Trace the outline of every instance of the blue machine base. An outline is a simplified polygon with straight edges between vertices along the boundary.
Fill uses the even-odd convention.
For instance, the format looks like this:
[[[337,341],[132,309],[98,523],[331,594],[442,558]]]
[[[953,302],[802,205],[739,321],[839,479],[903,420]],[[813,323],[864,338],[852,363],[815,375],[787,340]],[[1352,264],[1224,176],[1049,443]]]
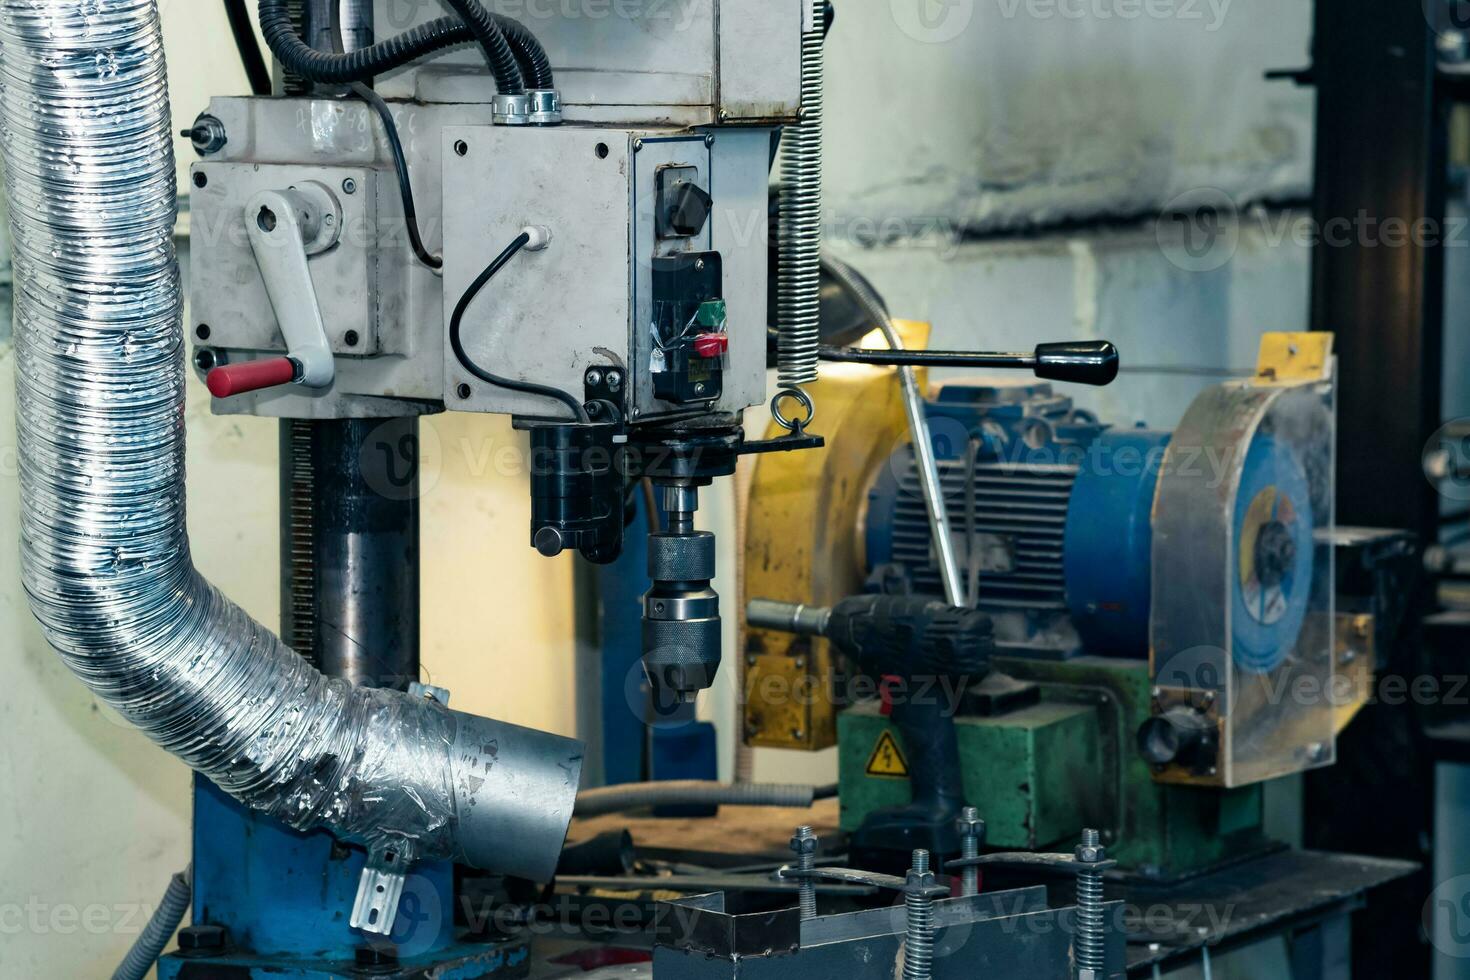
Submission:
[[[403,960],[397,968],[365,970],[351,962],[307,961],[293,958],[234,953],[210,957],[186,957],[176,953],[163,956],[158,965],[158,980],[360,980],[367,975],[379,980],[478,980],[492,977],[513,978],[527,975],[530,954],[528,940],[520,939],[497,943],[473,944],[462,943],[421,957]]]
[[[359,947],[384,940],[350,928],[348,920],[366,857],[361,848],[341,844],[324,831],[301,833],[240,805],[207,780],[197,776],[194,797],[193,925],[219,925],[227,931],[229,945],[216,956],[174,952],[159,961],[159,980],[250,980],[256,978],[315,980],[364,976],[448,980],[525,976],[529,969],[529,940],[521,936],[471,943],[458,938],[454,920],[456,901],[452,864],[421,861],[409,876],[390,941],[399,959],[392,967],[358,967],[355,956]]]

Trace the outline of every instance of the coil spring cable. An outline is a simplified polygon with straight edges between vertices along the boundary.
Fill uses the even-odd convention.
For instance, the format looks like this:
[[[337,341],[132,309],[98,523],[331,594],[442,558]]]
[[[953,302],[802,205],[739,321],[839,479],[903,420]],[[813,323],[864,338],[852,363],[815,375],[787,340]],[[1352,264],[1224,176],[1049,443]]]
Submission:
[[[779,229],[778,315],[780,328],[778,342],[778,380],[782,388],[798,387],[815,382],[818,376],[818,350],[820,339],[820,288],[822,236],[822,157],[825,0],[813,0],[814,15],[811,29],[802,36],[801,121],[785,130],[781,147],[781,199]]]

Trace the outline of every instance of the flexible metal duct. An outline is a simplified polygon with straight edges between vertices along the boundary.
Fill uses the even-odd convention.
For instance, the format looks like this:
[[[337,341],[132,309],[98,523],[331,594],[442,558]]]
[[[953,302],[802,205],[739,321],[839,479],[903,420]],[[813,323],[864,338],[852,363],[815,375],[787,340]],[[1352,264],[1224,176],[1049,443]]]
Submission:
[[[165,67],[156,0],[0,0],[0,114],[14,249],[23,577],[37,618],[64,660],[93,691],[156,741],[244,803],[301,830],[321,826],[373,848],[379,862],[448,856],[500,872],[545,880],[553,871],[573,808],[582,748],[573,741],[453,712],[425,698],[358,688],[324,677],[200,577],[192,566],[185,526],[183,345],[180,286],[173,243],[176,191]]]

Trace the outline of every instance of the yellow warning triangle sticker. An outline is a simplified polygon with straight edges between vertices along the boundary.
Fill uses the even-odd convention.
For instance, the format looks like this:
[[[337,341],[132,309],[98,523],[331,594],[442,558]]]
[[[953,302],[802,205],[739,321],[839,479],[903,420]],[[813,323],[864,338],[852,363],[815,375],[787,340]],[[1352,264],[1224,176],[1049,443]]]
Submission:
[[[870,757],[866,769],[867,775],[894,778],[908,778],[909,768],[902,751],[892,733],[885,730],[881,735]]]

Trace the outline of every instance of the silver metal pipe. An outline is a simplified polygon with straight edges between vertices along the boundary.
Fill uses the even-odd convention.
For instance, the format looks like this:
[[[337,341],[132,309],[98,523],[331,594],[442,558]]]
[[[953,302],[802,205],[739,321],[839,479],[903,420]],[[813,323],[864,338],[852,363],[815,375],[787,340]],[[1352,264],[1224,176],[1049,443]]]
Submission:
[[[582,755],[578,742],[450,711],[431,700],[327,679],[203,579],[192,565],[185,521],[182,300],[173,243],[176,192],[165,62],[156,0],[0,0],[0,127],[15,253],[15,341],[23,580],[44,633],[70,668],[102,699],[152,738],[237,799],[297,829],[325,828],[402,862],[425,857],[459,858],[491,870],[545,880],[553,870],[573,808]]]
[[[831,609],[795,603],[789,603],[757,598],[749,601],[746,608],[747,623],[749,627],[810,636],[824,636],[831,617]]]
[[[666,781],[641,784],[623,784],[584,791],[577,799],[576,814],[583,818],[653,806],[707,805],[786,808],[810,808],[818,796],[817,788],[809,785],[757,784],[728,784],[698,781]]]
[[[923,396],[913,367],[898,368],[904,404],[916,457],[923,495],[946,601],[955,608],[969,605],[954,545],[954,538],[933,449]],[[857,298],[867,314],[879,327],[891,349],[904,350],[902,338],[882,305],[863,281],[841,262],[827,256],[823,261],[824,268]]]
[[[344,51],[350,52],[366,48],[374,44],[374,12],[372,0],[338,0],[338,17],[341,28]]]

